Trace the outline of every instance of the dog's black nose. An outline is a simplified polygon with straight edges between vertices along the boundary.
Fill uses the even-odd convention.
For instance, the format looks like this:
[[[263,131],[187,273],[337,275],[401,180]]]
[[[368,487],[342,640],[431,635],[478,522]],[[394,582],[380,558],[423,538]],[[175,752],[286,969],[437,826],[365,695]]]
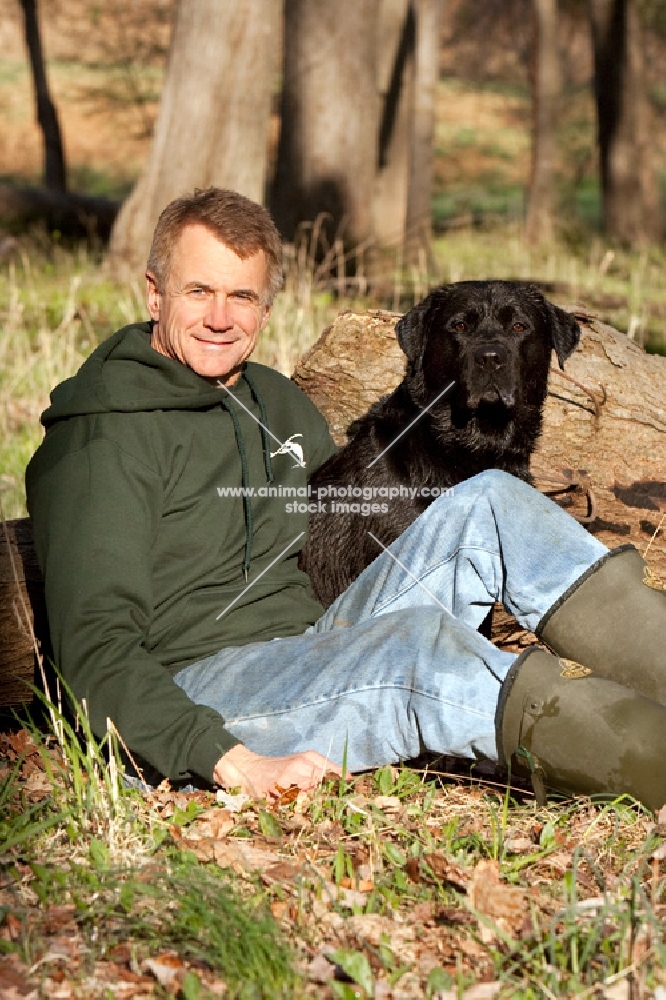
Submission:
[[[474,352],[474,361],[476,366],[485,371],[492,371],[503,367],[507,364],[508,354],[507,349],[498,344],[485,344],[476,348]]]

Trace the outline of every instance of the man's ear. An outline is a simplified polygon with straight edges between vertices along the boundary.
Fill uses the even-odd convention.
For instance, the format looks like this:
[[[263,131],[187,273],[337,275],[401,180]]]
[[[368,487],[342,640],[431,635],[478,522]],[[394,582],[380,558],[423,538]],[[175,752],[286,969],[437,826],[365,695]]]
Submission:
[[[160,304],[161,298],[157,283],[157,280],[152,272],[146,271],[146,302],[148,311],[151,318],[154,322],[158,322],[160,317]]]

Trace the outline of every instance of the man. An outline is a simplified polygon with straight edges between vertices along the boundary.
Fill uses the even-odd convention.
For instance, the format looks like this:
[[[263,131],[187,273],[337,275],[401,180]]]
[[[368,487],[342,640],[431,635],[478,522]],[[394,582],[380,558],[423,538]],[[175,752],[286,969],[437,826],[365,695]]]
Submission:
[[[644,565],[633,548],[609,552],[554,504],[520,481],[496,470],[483,473],[438,500],[323,614],[296,562],[308,518],[287,498],[304,494],[308,477],[335,448],[321,414],[287,378],[249,361],[281,280],[281,241],[265,209],[232,192],[211,188],[167,205],[156,227],[147,270],[147,307],[152,322],[125,327],[97,348],[75,376],[56,388],[43,419],[47,434],[27,470],[28,501],[46,593],[54,657],[76,699],[85,700],[94,732],[103,736],[111,719],[132,753],[175,781],[211,781],[262,796],[278,785],[313,786],[327,770],[362,769],[429,750],[520,761],[530,769],[538,792],[544,781],[567,791],[630,792],[657,809],[666,799],[659,738],[666,722],[666,663],[659,638],[666,623],[666,594],[643,584]],[[495,599],[501,599],[523,624],[540,632],[556,655],[535,649],[517,658],[494,647],[475,631]]]

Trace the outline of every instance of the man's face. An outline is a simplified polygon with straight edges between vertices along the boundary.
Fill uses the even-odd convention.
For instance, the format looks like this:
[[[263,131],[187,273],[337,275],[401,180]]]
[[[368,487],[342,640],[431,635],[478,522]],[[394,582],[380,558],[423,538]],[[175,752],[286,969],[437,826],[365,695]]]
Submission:
[[[241,364],[250,356],[269,317],[267,269],[263,250],[243,261],[204,226],[196,224],[184,228],[174,247],[169,273],[164,288],[159,289],[154,274],[147,272],[147,306],[154,324],[151,344],[159,353],[179,361],[213,383],[234,384],[239,377]]]

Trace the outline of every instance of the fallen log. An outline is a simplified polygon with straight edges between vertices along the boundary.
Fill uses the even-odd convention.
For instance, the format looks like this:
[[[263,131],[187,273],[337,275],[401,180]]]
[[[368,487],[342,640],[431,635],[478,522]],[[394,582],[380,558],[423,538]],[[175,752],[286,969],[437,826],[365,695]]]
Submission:
[[[583,329],[581,342],[562,372],[556,365],[551,371],[542,437],[530,464],[536,486],[567,509],[610,549],[630,541],[643,554],[654,574],[666,581],[666,358],[647,354],[625,336],[586,311],[573,309]],[[394,327],[400,315],[379,310],[359,314],[343,312],[299,362],[292,377],[325,414],[337,443],[345,443],[347,426],[378,398],[391,392],[403,377],[405,359],[395,337]],[[516,653],[537,640],[497,604],[493,615],[492,640],[503,648]]]
[[[34,548],[31,520],[25,519],[1,522],[0,527],[0,707],[24,704],[32,700],[32,688],[37,676],[37,650],[48,650],[48,632],[43,583]]]
[[[642,551],[655,572],[666,578],[666,522],[659,524],[666,509],[666,358],[648,354],[622,334],[585,311],[573,310],[582,328],[581,343],[566,364],[564,373],[556,366],[551,370],[542,437],[531,462],[538,488],[560,497],[580,519],[589,518],[586,527],[610,547],[630,541]],[[337,443],[346,441],[346,427],[378,398],[392,391],[404,375],[404,358],[393,329],[400,315],[377,310],[360,313],[343,312],[299,362],[292,378],[309,395],[327,418]]]
[[[56,230],[70,238],[94,238],[107,241],[121,203],[99,196],[93,196],[38,187],[17,187],[7,183],[0,183],[0,223],[3,228],[14,233],[22,232],[31,225],[42,221],[50,231]]]
[[[582,341],[563,372],[552,370],[545,410],[543,434],[531,465],[538,487],[569,507],[574,515],[587,520],[586,527],[610,548],[630,541],[644,554],[654,574],[666,580],[666,358],[647,354],[620,333],[589,314],[576,312],[583,330]],[[393,329],[400,315],[381,311],[360,313],[343,312],[298,363],[293,378],[327,416],[335,439],[342,444],[348,424],[401,381],[405,362]],[[34,551],[29,520],[3,522],[0,532],[0,707],[28,702],[35,666],[33,627],[39,648],[48,649],[43,587]],[[494,616],[493,641],[515,651],[536,640],[502,612]]]

